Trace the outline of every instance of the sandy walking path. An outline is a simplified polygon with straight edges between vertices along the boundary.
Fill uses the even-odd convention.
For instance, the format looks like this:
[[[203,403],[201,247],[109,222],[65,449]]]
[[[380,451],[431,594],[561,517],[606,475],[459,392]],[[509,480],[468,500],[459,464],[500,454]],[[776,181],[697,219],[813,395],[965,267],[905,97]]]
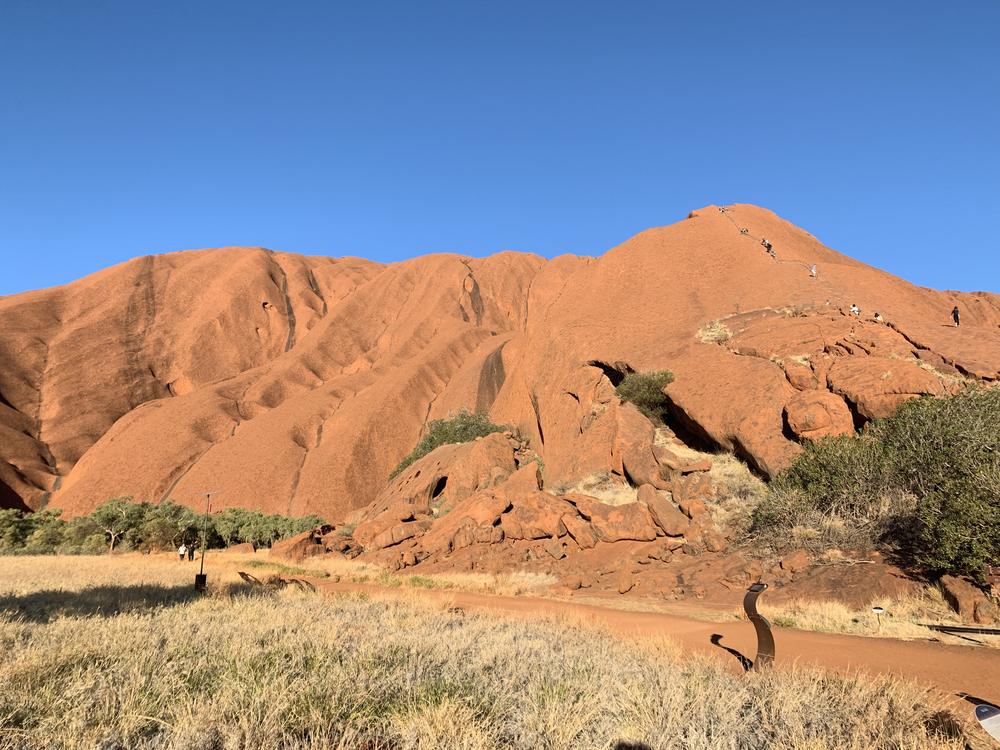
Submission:
[[[779,666],[793,663],[815,665],[847,672],[859,670],[908,678],[936,687],[949,695],[970,694],[993,703],[1000,703],[1000,649],[822,633],[774,627],[776,646],[776,662]],[[450,590],[444,591],[382,587],[371,584],[344,583],[312,578],[319,590],[330,593],[358,591],[404,598],[415,596],[450,603],[457,607],[518,616],[557,615],[576,617],[627,636],[650,637],[668,637],[686,648],[716,655],[740,669],[739,655],[753,659],[756,643],[753,627],[744,622],[712,623],[670,614],[628,611],[567,601],[524,596],[512,597]]]

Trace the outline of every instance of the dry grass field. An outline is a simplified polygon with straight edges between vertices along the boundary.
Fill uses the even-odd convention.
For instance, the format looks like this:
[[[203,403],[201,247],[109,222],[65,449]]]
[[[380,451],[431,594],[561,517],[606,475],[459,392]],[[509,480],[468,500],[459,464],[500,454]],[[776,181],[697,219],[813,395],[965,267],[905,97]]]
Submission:
[[[380,600],[357,595],[336,597],[290,591],[263,594],[240,587],[235,571],[248,562],[215,554],[208,569],[214,585],[207,596],[193,596],[191,584],[196,565],[162,556],[126,555],[94,558],[28,557],[0,558],[0,748],[182,748],[186,750],[244,748],[621,748],[785,748],[790,749],[963,748],[959,728],[930,693],[911,684],[864,676],[850,677],[801,668],[739,675],[712,658],[682,656],[668,641],[628,642],[574,620],[520,619],[465,613],[420,600]]]

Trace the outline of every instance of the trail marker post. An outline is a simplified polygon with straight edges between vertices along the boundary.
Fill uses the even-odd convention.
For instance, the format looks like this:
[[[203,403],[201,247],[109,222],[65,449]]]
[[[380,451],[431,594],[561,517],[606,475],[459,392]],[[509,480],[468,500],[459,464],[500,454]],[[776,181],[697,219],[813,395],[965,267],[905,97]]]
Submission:
[[[207,577],[204,571],[205,555],[207,543],[207,526],[211,505],[211,496],[218,491],[210,491],[202,494],[206,496],[206,510],[202,525],[200,571],[195,577],[195,591],[205,591],[207,587]]]
[[[876,614],[878,622],[878,632],[881,633],[882,623],[881,619],[881,615],[885,612],[884,608],[878,606],[872,607],[872,611]]]

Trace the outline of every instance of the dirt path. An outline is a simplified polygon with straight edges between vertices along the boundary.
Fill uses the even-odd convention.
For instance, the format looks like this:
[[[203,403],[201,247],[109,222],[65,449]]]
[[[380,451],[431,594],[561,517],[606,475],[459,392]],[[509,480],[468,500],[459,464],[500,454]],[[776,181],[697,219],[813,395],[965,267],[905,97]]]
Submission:
[[[904,677],[935,686],[949,694],[967,693],[994,703],[1000,702],[1000,650],[925,642],[863,637],[774,628],[777,665],[797,663],[816,665],[841,671],[861,670]],[[507,597],[466,592],[387,588],[367,584],[337,583],[313,578],[318,589],[328,592],[361,591],[406,598],[414,596],[451,603],[456,607],[521,616],[545,614],[577,617],[627,636],[666,636],[686,648],[716,655],[731,662],[734,668],[740,669],[740,656],[754,658],[756,643],[753,627],[746,623],[710,623],[667,614],[627,611],[571,602],[530,597]]]

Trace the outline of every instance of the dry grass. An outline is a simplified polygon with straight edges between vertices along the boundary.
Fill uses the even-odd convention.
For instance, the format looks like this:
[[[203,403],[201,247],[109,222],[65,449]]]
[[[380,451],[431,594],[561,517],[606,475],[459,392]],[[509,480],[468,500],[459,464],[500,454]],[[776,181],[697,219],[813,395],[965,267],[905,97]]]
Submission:
[[[0,685],[0,748],[213,748],[616,748],[640,743],[651,748],[785,748],[790,749],[963,748],[960,730],[929,693],[906,683],[868,676],[848,677],[802,668],[736,675],[711,658],[681,659],[670,644],[624,642],[575,620],[530,620],[458,613],[425,603],[291,593],[249,594],[227,584],[227,563],[213,571],[222,584],[212,595],[191,599],[173,589],[182,582],[189,589],[191,567],[140,558],[43,558],[21,558],[0,569]],[[146,597],[115,597],[109,590],[147,587]],[[105,610],[95,611],[93,586],[100,586]]]
[[[698,330],[696,337],[703,343],[723,343],[732,338],[732,331],[720,320],[714,320]]]
[[[750,471],[744,463],[730,453],[719,453],[711,456],[713,463],[709,475],[716,490],[715,500],[709,505],[713,520],[721,528],[726,529],[735,539],[749,532],[752,521],[752,514],[768,491],[765,483]]]
[[[558,495],[577,493],[598,499],[605,504],[615,506],[637,502],[637,489],[623,482],[620,478],[616,481],[610,473],[597,473],[584,478],[574,483],[563,483],[546,490],[551,494]]]
[[[967,638],[940,633],[922,626],[923,623],[951,624],[958,625],[966,624],[946,604],[938,588],[926,587],[916,594],[900,598],[881,598],[873,600],[869,605],[860,609],[854,609],[840,602],[828,601],[800,600],[784,603],[762,603],[760,611],[776,625],[806,630],[905,639],[932,639],[953,644],[968,644],[972,640],[987,646],[1000,647],[1000,638],[977,635]],[[877,605],[885,610],[880,619],[872,610]]]

